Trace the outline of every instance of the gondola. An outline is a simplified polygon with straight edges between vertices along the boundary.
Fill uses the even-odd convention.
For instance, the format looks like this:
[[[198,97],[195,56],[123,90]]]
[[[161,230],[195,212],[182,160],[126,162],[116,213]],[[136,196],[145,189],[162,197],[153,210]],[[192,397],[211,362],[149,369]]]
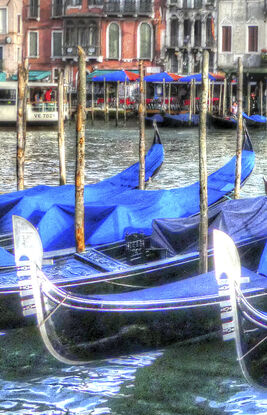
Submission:
[[[198,126],[199,124],[199,115],[197,114],[192,114],[190,119],[188,111],[187,113],[182,113],[175,115],[170,114],[166,113],[164,115],[163,126],[166,127],[175,127],[173,128],[180,127],[191,127]]]
[[[111,243],[124,239],[126,233],[140,231],[147,235],[151,234],[152,220],[161,217],[172,218],[193,216],[199,212],[199,181],[188,186],[165,190],[132,190],[104,198],[99,201],[86,201],[84,205],[85,213],[85,242],[87,246],[92,246]],[[38,224],[38,228],[45,251],[56,250],[75,246],[75,238],[74,223],[75,211],[74,206],[67,203],[54,203],[41,219]],[[233,192],[235,183],[236,156],[208,177],[208,200],[209,206],[221,202]],[[253,170],[255,159],[255,155],[248,135],[246,135],[242,155],[242,164],[241,180],[242,186]]]
[[[74,247],[45,252],[45,273],[58,284],[83,293],[116,291],[128,289],[130,285],[146,286],[175,280],[193,275],[197,267],[198,255],[198,237],[199,215],[192,215],[198,211],[199,202],[193,200],[191,189],[198,196],[198,183],[188,187],[190,191],[186,197],[187,205],[176,197],[171,205],[173,219],[155,219],[169,216],[167,200],[164,196],[164,191],[159,191],[161,198],[156,209],[151,203],[150,228],[149,235],[144,232],[146,224],[143,220],[143,226],[138,229],[127,226],[124,236],[111,243],[106,243],[88,247],[83,255],[76,255]],[[6,250],[0,248],[0,328],[19,326],[25,324],[25,320],[18,310],[18,297],[19,289],[15,269],[14,256]],[[234,177],[231,173],[235,168],[235,157],[226,168],[222,168],[223,174],[216,172],[208,178],[208,188],[210,208],[209,213],[211,227],[214,220],[219,221],[219,218],[231,213],[233,201],[223,202],[225,196],[230,195],[234,185]],[[249,150],[245,150],[243,162],[242,178],[241,182],[243,185],[253,168],[254,156]],[[265,198],[245,208],[247,219],[256,220],[255,209],[265,214]],[[165,235],[164,226],[170,227],[170,221],[176,229],[173,234]],[[180,204],[184,212],[191,215],[179,218],[179,208]],[[251,240],[251,234],[245,233],[240,236],[240,240],[246,239]],[[172,248],[169,241],[165,247],[162,242],[174,239],[175,243]],[[239,213],[243,211],[244,202],[239,202]],[[129,206],[128,221],[132,212]],[[158,238],[159,229],[163,236]],[[58,239],[65,238],[61,233]],[[172,196],[173,191],[166,191]],[[258,233],[259,238],[265,234]],[[259,232],[265,231],[263,226]],[[239,223],[234,217],[234,222]],[[183,194],[183,188],[179,195]],[[118,226],[118,221],[114,224]],[[41,230],[39,225],[39,235]]]
[[[48,278],[58,286],[82,294],[105,294],[120,293],[188,279],[198,274],[198,263],[199,215],[189,218],[167,219],[158,219],[153,222],[153,231],[151,236],[147,238],[142,234],[129,234],[124,241],[93,248],[88,248],[83,254],[71,254],[63,250],[55,253],[52,261],[48,258],[44,257],[43,270]],[[267,197],[260,197],[253,199],[229,200],[210,209],[209,214],[209,235],[211,235],[214,228],[219,228],[234,236],[245,266],[253,269],[258,261],[265,240],[267,236]],[[15,268],[2,268],[0,275],[0,329],[22,326],[26,324],[33,324],[33,318],[25,319],[20,310],[19,303],[19,289],[18,280]],[[212,267],[212,241],[209,236],[209,265]]]
[[[209,114],[208,116],[208,120],[209,124],[215,127],[220,128],[229,129],[233,129],[237,127],[237,118],[233,116],[222,116],[213,114]]]
[[[49,352],[60,361],[67,364],[83,364],[97,357],[110,357],[117,354],[134,352],[164,346],[174,342],[217,331],[220,325],[220,305],[225,299],[225,294],[220,292],[214,276],[214,272],[211,272],[171,283],[144,289],[139,288],[124,293],[80,295],[56,286],[45,274],[41,269],[42,261],[42,245],[38,234],[31,224],[19,217],[14,217],[14,228],[15,253],[21,290],[21,304],[25,315],[36,315],[40,334]],[[259,275],[246,268],[242,268],[242,276],[250,276],[250,281],[245,280],[243,287],[246,297],[258,302],[266,297],[267,291],[267,278]],[[247,248],[244,260],[251,256],[251,252],[247,256]],[[257,254],[260,250],[258,245]]]
[[[266,128],[267,126],[267,117],[257,114],[253,114],[250,116],[249,116],[245,113],[243,113],[243,117],[246,121],[246,125],[249,127],[256,128]]]
[[[242,279],[242,274],[238,252],[232,239],[227,235],[218,231],[215,235],[215,266],[216,278],[221,291],[223,291],[225,299],[221,304],[222,333],[224,340],[235,340],[237,356],[242,372],[246,379],[252,386],[267,390],[267,292],[256,305],[244,295],[243,287],[241,289]],[[263,253],[258,275],[264,275],[265,281],[267,276],[267,243]],[[247,280],[252,281],[252,276],[246,275]]]
[[[75,186],[67,184],[63,186],[51,186],[41,185],[21,191],[14,192],[0,195],[0,242],[3,247],[5,238],[7,245],[10,240],[6,234],[12,232],[12,216],[18,214],[24,217],[36,226],[48,210],[54,206],[65,204],[70,207],[75,206]],[[126,191],[138,188],[139,184],[139,163],[136,163],[116,175],[93,184],[85,185],[84,194],[84,201],[97,204],[104,199],[108,199]],[[154,123],[154,138],[153,143],[146,155],[145,162],[146,171],[145,176],[145,180],[146,184],[157,174],[164,160],[164,150],[156,123]]]

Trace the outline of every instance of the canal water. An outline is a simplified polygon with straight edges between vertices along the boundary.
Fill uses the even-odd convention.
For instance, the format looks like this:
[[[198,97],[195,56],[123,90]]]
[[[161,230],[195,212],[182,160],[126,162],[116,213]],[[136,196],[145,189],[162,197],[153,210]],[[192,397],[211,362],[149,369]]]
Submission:
[[[45,415],[78,414],[152,414],[237,414],[267,414],[267,394],[249,387],[241,376],[233,344],[224,344],[216,337],[190,344],[173,345],[165,349],[105,360],[94,361],[90,365],[74,367],[65,366],[57,362],[46,352],[35,328],[30,327],[2,332],[0,338],[0,414],[41,414]],[[136,121],[129,122],[126,127],[116,128],[111,120],[108,125],[98,120],[93,127],[88,120],[86,132],[86,183],[93,183],[117,173],[137,160],[139,135]],[[150,190],[177,187],[192,183],[198,179],[198,129],[159,129],[165,150],[165,160],[162,169],[149,185]],[[35,128],[27,132],[25,171],[25,188],[41,184],[58,185],[58,162],[57,131],[45,128]],[[13,128],[1,128],[0,133],[0,193],[16,191],[16,134]],[[262,175],[267,175],[267,136],[265,130],[251,130],[251,136],[256,155],[256,165],[254,171],[241,192],[241,197],[250,197],[264,194]],[[236,143],[236,132],[229,130],[209,130],[207,148],[209,173],[221,166],[234,154]],[[70,122],[66,126],[67,183],[74,183],[75,159],[75,124]],[[147,149],[153,140],[153,129],[146,129]]]

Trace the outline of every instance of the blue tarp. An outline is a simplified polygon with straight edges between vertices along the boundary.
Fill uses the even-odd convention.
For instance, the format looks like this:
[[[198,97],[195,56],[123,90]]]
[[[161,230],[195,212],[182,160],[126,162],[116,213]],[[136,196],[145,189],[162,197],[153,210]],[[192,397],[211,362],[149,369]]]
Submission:
[[[12,232],[12,215],[18,215],[27,219],[36,226],[47,211],[54,206],[65,204],[73,207],[75,204],[75,185],[53,186],[55,187],[41,185],[26,190],[0,195],[0,233]],[[109,200],[110,197],[125,191],[138,187],[139,183],[139,163],[136,163],[120,173],[112,177],[97,183],[85,186],[84,197],[85,203],[102,203],[103,200]],[[147,181],[153,175],[163,162],[164,156],[164,152],[163,147],[157,134],[155,136],[155,142],[146,155],[146,173],[145,180]]]
[[[263,116],[256,114],[249,116],[245,113],[243,112],[242,114],[244,118],[255,122],[256,123],[265,123],[267,122],[267,118],[264,116]]]
[[[101,74],[97,76],[91,78],[92,81],[97,82],[105,82],[103,81],[110,82],[118,82],[133,81],[138,79],[139,75],[129,71],[119,70],[121,71],[116,71],[108,72],[104,74]]]
[[[190,75],[183,77],[182,76],[179,80],[179,82],[190,82],[194,79],[195,81],[200,82],[202,81],[202,74],[200,73],[196,74]],[[216,78],[212,75],[209,72],[208,77],[209,79],[215,81],[216,81]]]
[[[258,238],[267,237],[267,196],[261,196],[261,197],[232,200],[227,201],[213,208],[209,212],[209,247],[213,247],[212,233],[215,228],[223,231],[229,235],[236,243],[253,238]],[[153,246],[167,249],[173,255],[194,251],[198,251],[199,237],[199,224],[200,218],[197,214],[195,217],[184,219],[185,218],[171,219],[158,219],[153,222],[152,242]],[[267,247],[266,250],[265,266],[267,266]],[[264,264],[262,258],[262,270]]]
[[[167,124],[171,125],[171,124],[175,125],[175,123],[180,124],[188,124],[189,122],[189,113],[187,112],[188,113],[183,113],[175,115],[169,114],[165,114],[164,117],[164,121]],[[192,114],[191,117],[191,121],[192,125],[198,125],[199,123],[199,115],[197,114]]]
[[[156,82],[160,83],[164,81],[167,82],[173,82],[178,80],[178,77],[179,76],[172,75],[166,72],[161,72],[159,73],[151,74],[144,77],[144,81],[149,82]],[[176,77],[177,79],[175,79]]]
[[[137,190],[127,191],[104,200],[96,202],[85,202],[85,240],[87,245],[92,245],[117,241],[122,239],[127,231],[141,229],[147,234],[152,233],[152,220],[160,217],[167,218],[187,217],[199,213],[199,181],[186,187],[168,190],[155,190],[145,191]],[[55,204],[48,210],[39,223],[38,228],[45,250],[58,249],[69,246],[75,246],[74,231],[74,205],[62,204]],[[236,157],[233,157],[227,164],[208,177],[208,204],[212,205],[234,190]],[[245,180],[253,169],[255,156],[253,152],[248,150],[242,150],[242,167],[241,182]]]

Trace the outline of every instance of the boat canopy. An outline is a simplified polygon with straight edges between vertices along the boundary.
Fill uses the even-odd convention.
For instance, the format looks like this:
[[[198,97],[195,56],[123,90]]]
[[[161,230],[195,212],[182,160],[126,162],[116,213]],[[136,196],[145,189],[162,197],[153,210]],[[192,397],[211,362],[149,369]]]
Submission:
[[[29,189],[0,195],[0,233],[12,232],[12,215],[19,215],[30,221],[33,225],[37,226],[43,215],[50,209],[65,204],[70,207],[75,207],[75,185],[53,186],[40,185]],[[103,200],[109,200],[111,196],[114,196],[122,192],[136,188],[139,184],[139,163],[136,163],[114,176],[94,184],[89,184],[85,186],[84,197],[85,204],[88,203],[102,204]],[[147,153],[145,160],[146,171],[145,179],[147,182],[160,167],[164,159],[164,148],[156,131],[153,145]]]
[[[262,115],[256,114],[249,116],[245,113],[243,112],[242,114],[244,118],[258,123],[267,123],[267,117],[266,117]]]
[[[199,201],[199,181],[186,187],[164,190],[133,190],[114,195],[97,202],[88,202],[88,197],[85,206],[85,241],[87,245],[94,245],[122,240],[126,233],[141,231],[148,236],[152,231],[152,220],[159,218],[173,218],[186,217],[197,214],[200,210]],[[44,249],[48,251],[65,247],[75,247],[74,216],[74,206],[66,203],[55,203],[45,214],[40,221],[38,227]],[[211,205],[220,201],[228,194],[233,191],[235,182],[235,175],[236,155],[229,162],[208,177],[208,204]],[[253,169],[255,157],[254,152],[249,150],[242,150],[242,164],[241,183],[245,181]]]
[[[262,238],[267,237],[267,196],[259,196],[261,197],[230,200],[225,202],[209,210],[209,246],[213,247],[212,233],[215,228],[223,231],[229,235],[236,243],[254,238]],[[154,220],[152,225],[153,229],[151,237],[152,245],[155,247],[167,249],[172,255],[184,253],[194,250],[198,251],[199,229],[200,216],[198,215],[192,218],[164,219],[160,219]],[[265,258],[261,265],[262,273],[267,273],[267,246]]]

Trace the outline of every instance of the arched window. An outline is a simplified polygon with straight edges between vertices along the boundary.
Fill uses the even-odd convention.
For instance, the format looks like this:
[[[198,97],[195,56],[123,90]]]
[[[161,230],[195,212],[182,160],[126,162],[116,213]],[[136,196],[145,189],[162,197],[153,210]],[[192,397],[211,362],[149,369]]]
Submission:
[[[108,32],[108,57],[111,59],[119,59],[120,53],[120,34],[119,25],[116,23],[112,23],[109,25]]]
[[[151,59],[152,57],[152,30],[151,26],[147,23],[141,23],[140,26],[139,41],[140,47],[139,58],[142,59]]]
[[[171,20],[170,29],[170,46],[173,47],[177,47],[178,45],[179,27],[178,19],[176,18]]]

